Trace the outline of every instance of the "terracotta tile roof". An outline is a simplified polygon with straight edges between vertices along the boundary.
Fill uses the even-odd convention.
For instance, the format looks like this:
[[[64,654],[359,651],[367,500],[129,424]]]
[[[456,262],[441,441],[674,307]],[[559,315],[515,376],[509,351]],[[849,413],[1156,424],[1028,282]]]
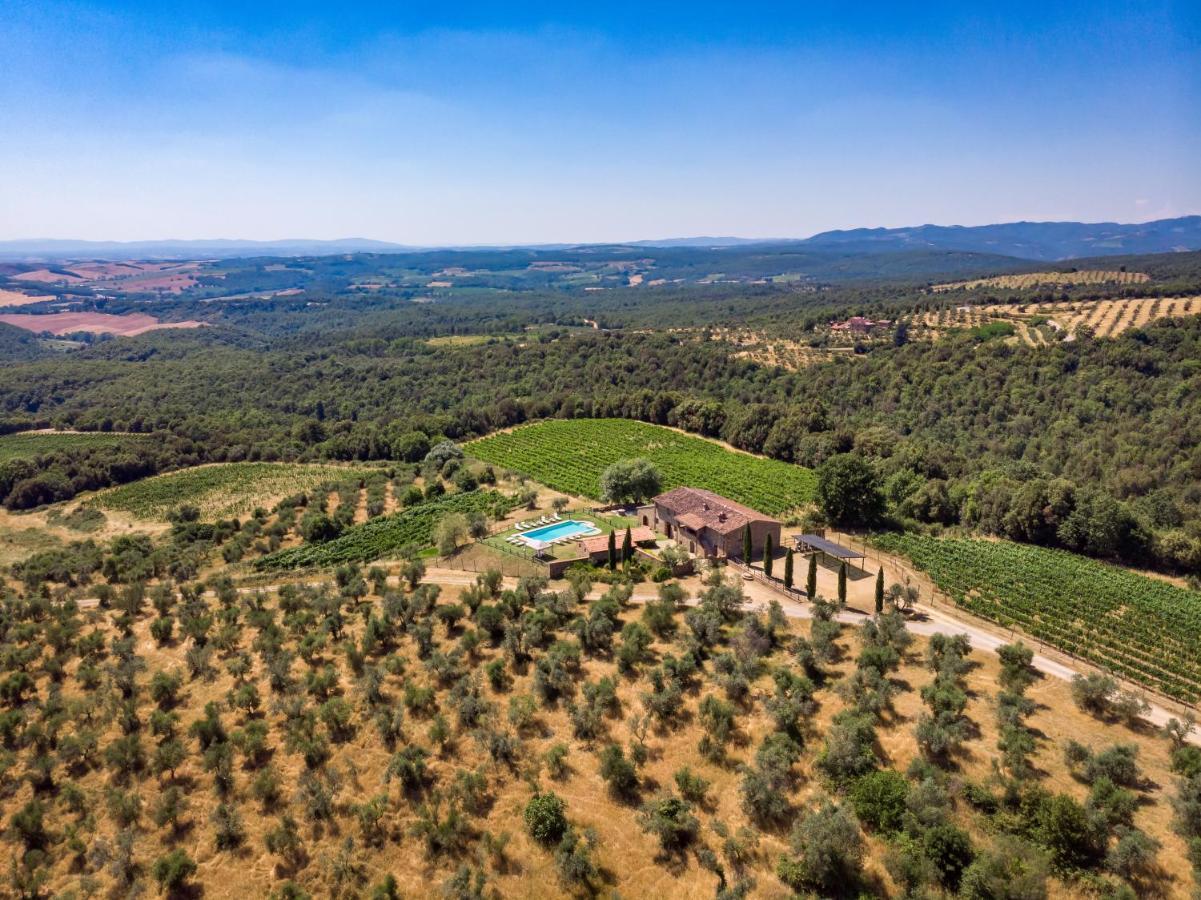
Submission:
[[[706,519],[700,515],[695,513],[685,513],[676,517],[677,522],[681,525],[694,530],[703,529],[706,525]]]
[[[590,554],[607,551],[608,543],[608,534],[604,534],[583,538],[578,542],[583,552]],[[655,533],[648,527],[639,525],[631,529],[631,539],[634,544],[649,542],[655,540]],[[619,550],[624,539],[624,529],[617,532],[616,543]]]
[[[748,522],[776,522],[772,518],[751,508],[703,489],[687,487],[679,487],[658,496],[654,499],[654,503],[670,512],[679,523],[694,530],[708,528],[720,534],[730,534],[745,527]]]

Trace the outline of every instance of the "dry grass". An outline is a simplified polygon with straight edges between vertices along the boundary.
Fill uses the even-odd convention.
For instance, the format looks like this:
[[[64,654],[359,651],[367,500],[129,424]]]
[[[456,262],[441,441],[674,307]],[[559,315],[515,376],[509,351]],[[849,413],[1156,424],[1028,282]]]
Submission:
[[[760,364],[797,371],[831,359],[838,355],[846,355],[850,348],[820,349],[811,347],[806,344],[774,337],[766,333],[743,329],[715,328],[710,331],[714,339],[725,341],[737,348],[734,353],[736,357],[748,359]]]
[[[208,898],[263,896],[290,875],[316,896],[328,896],[333,888],[330,864],[348,836],[353,837],[364,884],[394,873],[405,896],[427,896],[471,855],[431,860],[420,841],[406,833],[416,820],[416,805],[381,780],[390,755],[368,723],[359,719],[353,739],[334,746],[328,768],[339,775],[334,821],[317,825],[305,822],[299,807],[291,801],[304,764],[282,747],[280,716],[268,711],[274,764],[285,780],[284,805],[300,823],[309,862],[296,871],[284,870],[264,848],[263,837],[283,810],[264,814],[247,793],[253,772],[236,767],[232,800],[240,809],[248,836],[241,850],[217,852],[208,818],[218,800],[188,738],[189,758],[176,776],[192,803],[185,831],[172,838],[143,816],[136,854],[144,874],[153,858],[180,845],[200,864],[197,880]],[[458,769],[479,769],[487,774],[492,796],[491,811],[471,823],[474,831],[512,834],[504,866],[487,865],[490,882],[505,896],[540,897],[563,896],[550,855],[524,835],[520,816],[531,793],[529,765],[558,740],[570,745],[569,776],[555,783],[542,773],[539,782],[565,798],[569,819],[578,827],[594,828],[600,837],[598,859],[610,888],[625,896],[711,897],[717,880],[691,856],[675,864],[659,859],[657,843],[637,827],[634,807],[612,799],[599,775],[595,751],[606,741],[584,742],[572,738],[564,702],[539,713],[536,725],[523,736],[521,765],[515,770],[489,762],[469,734],[460,732],[445,753],[434,753],[431,765],[436,784],[446,787]],[[1072,738],[1098,748],[1120,741],[1137,743],[1143,772],[1152,784],[1135,822],[1165,845],[1159,856],[1165,870],[1153,888],[1164,897],[1187,897],[1191,881],[1182,842],[1171,831],[1166,796],[1171,785],[1166,742],[1156,736],[1098,722],[1074,710],[1066,684],[1050,678],[1039,681],[1029,693],[1039,706],[1029,724],[1041,734],[1036,761],[1044,786],[1083,798],[1086,789],[1066,771],[1061,748]],[[736,763],[748,760],[771,725],[759,702],[739,716],[739,735],[724,766],[709,764],[696,750],[701,733],[695,714],[700,698],[716,690],[706,679],[687,696],[681,726],[649,737],[650,759],[641,772],[645,797],[672,786],[672,773],[685,763],[711,781],[711,803],[700,810],[702,842],[720,845],[710,828],[717,819],[734,828],[747,823],[738,803]],[[973,653],[974,668],[967,677],[969,716],[980,730],[956,762],[957,778],[980,780],[989,777],[996,738],[993,707],[998,667],[992,654]],[[919,639],[895,678],[905,687],[879,734],[886,765],[903,770],[918,753],[912,730],[922,706],[917,690],[931,678],[921,661],[925,642]],[[784,898],[789,894],[772,874],[777,856],[785,847],[784,835],[766,833],[749,867],[758,881],[755,896]],[[182,732],[199,716],[206,702],[222,703],[234,681],[223,670],[212,682],[189,682],[180,708]],[[384,845],[370,848],[362,840],[350,807],[383,792],[389,796]],[[149,663],[143,683],[156,671],[183,669],[183,646],[158,647],[148,635],[148,616],[135,626],[138,653]],[[618,677],[622,713],[607,720],[608,739],[629,744],[629,717],[638,711],[646,680]],[[809,740],[791,799],[797,807],[826,791],[813,765],[821,739]],[[111,835],[115,828],[102,812],[111,776],[96,769],[76,778],[97,814],[96,834]],[[809,725],[819,737],[843,704],[831,686],[819,690],[820,711]],[[525,670],[504,693],[482,688],[503,718],[509,697],[531,690],[531,670]],[[407,638],[398,648],[409,676],[419,683],[431,683]],[[883,844],[873,839],[868,873],[892,894],[894,890],[882,863]],[[430,747],[426,717],[409,717],[405,727],[406,742]],[[78,883],[79,874],[62,861],[54,867],[50,888],[60,892]],[[167,781],[147,776],[137,784],[147,811],[152,809]],[[340,670],[342,692],[357,704],[350,674],[339,652],[324,654]],[[611,661],[586,659],[581,677],[594,678],[615,673]],[[858,640],[847,630],[841,641],[847,652],[836,674],[850,672]],[[4,818],[33,794],[24,783],[4,799]],[[965,812],[958,815],[980,844],[990,839]],[[49,819],[52,830],[60,833],[70,818],[56,810]],[[112,636],[104,612],[89,613],[95,626]],[[391,676],[386,689],[398,704],[402,678]],[[265,699],[269,696],[260,662],[252,673]],[[753,686],[758,697],[771,690],[766,675]],[[244,718],[225,709],[222,716],[231,729]],[[453,722],[445,690],[437,693],[444,713]],[[1060,884],[1053,896],[1076,896],[1074,887]],[[460,586],[443,586],[443,600],[458,596]],[[79,693],[69,676],[65,693],[68,700]],[[793,622],[794,632],[808,633],[808,622]],[[110,726],[101,746],[120,735]],[[656,655],[671,651],[670,645],[656,643]],[[480,666],[500,651],[484,650]],[[356,614],[350,632],[361,632],[361,620]],[[105,889],[113,887],[107,874],[99,876]],[[151,707],[142,693],[144,718]]]
[[[14,307],[46,301],[55,299],[50,295],[32,295],[17,291],[0,288],[0,308],[10,307]]]
[[[180,328],[188,329],[200,327],[206,323],[192,320],[177,322],[162,322],[151,316],[140,313],[117,315],[93,312],[65,312],[42,315],[22,314],[0,314],[0,321],[36,333],[48,332],[57,335],[79,332],[109,333],[125,336],[133,336],[157,329]]]

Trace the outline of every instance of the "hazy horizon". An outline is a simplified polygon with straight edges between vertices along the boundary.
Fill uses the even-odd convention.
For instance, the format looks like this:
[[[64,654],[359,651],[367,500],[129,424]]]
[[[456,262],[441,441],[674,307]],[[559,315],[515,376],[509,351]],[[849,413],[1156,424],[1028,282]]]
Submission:
[[[422,244],[395,242],[368,235],[346,235],[330,238],[315,238],[297,235],[259,238],[229,236],[171,237],[148,237],[117,240],[68,236],[40,236],[9,238],[0,238],[0,245],[28,243],[97,244],[214,244],[222,243],[235,244],[350,243],[355,242],[387,244],[418,250],[458,249],[548,246],[584,246],[592,244],[650,244],[679,241],[733,241],[747,243],[761,243],[802,241],[830,231],[888,228],[919,228],[923,227],[968,228],[1015,224],[1075,224],[1074,220],[1038,221],[1026,219],[1011,222],[953,223],[916,222],[901,226],[850,226],[845,229],[832,229],[797,235],[779,235],[693,234],[665,235],[651,237],[639,236],[613,241],[560,241],[503,243],[499,242]],[[1154,219],[1134,222],[1095,222],[1078,224],[1136,226],[1162,220]],[[1182,213],[1178,218],[1197,216],[1201,213]]]
[[[694,237],[801,238],[832,229],[1041,221],[1140,222],[1201,212],[1201,8],[1188,3],[1013,4],[991,7],[810,4],[784,13],[765,4],[609,5],[603,10],[563,9],[557,4],[459,4],[455,9],[356,7],[352,16],[329,4],[36,3],[0,0],[0,52],[7,62],[0,103],[9,127],[0,151],[0,240],[325,240],[355,237],[419,246],[609,243]]]

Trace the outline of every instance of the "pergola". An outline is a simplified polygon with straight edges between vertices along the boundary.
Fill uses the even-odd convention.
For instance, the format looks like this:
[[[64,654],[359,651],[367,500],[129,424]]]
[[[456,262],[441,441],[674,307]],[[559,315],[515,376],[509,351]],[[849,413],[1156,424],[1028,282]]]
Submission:
[[[811,534],[792,534],[797,551],[804,553],[821,553],[829,557],[840,561],[857,560],[865,559],[865,554],[828,540],[819,535]]]

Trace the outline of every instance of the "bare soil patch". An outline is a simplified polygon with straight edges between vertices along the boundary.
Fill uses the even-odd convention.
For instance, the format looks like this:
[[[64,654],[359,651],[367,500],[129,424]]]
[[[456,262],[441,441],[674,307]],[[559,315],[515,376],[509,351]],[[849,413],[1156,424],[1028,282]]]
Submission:
[[[93,312],[66,312],[43,315],[19,314],[0,314],[0,321],[36,333],[48,332],[57,335],[85,331],[99,333],[109,333],[125,336],[135,336],[149,331],[168,328],[200,328],[204,323],[193,320],[178,322],[162,322],[151,316],[140,313],[117,315]]]
[[[42,302],[55,299],[50,295],[31,295],[16,291],[5,289],[0,289],[0,308],[7,307],[13,307]]]

